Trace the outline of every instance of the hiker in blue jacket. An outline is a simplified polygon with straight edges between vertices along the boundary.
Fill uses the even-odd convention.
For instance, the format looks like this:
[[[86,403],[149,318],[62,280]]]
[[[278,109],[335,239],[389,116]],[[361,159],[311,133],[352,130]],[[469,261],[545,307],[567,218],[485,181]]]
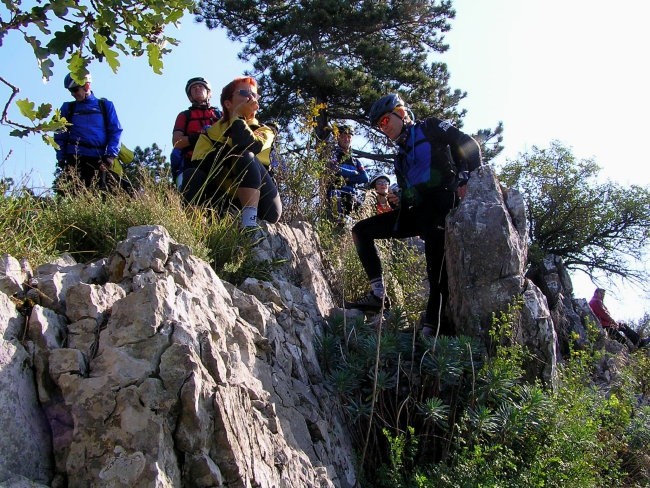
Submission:
[[[338,125],[337,145],[332,154],[332,158],[330,162],[330,168],[333,178],[328,186],[327,196],[331,206],[335,202],[338,216],[348,216],[357,205],[357,185],[364,185],[368,183],[369,177],[360,161],[356,158],[352,156],[351,143],[353,131],[349,125]]]
[[[54,138],[59,147],[56,151],[57,166],[67,172],[74,172],[87,187],[95,183],[102,189],[121,179],[112,169],[120,149],[120,139],[122,131],[113,103],[105,99],[98,99],[91,90],[91,74],[86,75],[83,84],[76,83],[71,74],[67,74],[64,80],[64,86],[75,100],[71,102],[64,102],[60,110],[62,115],[71,124],[66,130],[55,133]]]
[[[419,236],[424,240],[429,286],[429,295],[426,310],[421,320],[423,335],[455,335],[454,325],[446,318],[445,312],[448,290],[444,243],[445,219],[448,213],[465,195],[469,173],[479,167],[482,161],[480,147],[474,139],[447,122],[433,117],[415,123],[402,98],[396,94],[389,94],[379,99],[372,105],[369,115],[370,123],[396,144],[398,151],[394,164],[397,181],[401,191],[399,208],[394,211],[372,216],[357,223],[352,230],[352,235],[359,258],[370,281],[371,291],[357,302],[346,302],[346,307],[370,311],[377,311],[390,308],[390,302],[385,292],[381,264],[374,240]]]

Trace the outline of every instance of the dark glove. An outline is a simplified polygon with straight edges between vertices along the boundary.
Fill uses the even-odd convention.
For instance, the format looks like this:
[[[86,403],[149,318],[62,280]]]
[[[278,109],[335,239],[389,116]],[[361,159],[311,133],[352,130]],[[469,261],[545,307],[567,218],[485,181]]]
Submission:
[[[112,170],[115,159],[115,157],[113,156],[102,156],[102,161],[104,168],[101,168],[101,166],[100,166],[100,170]]]
[[[193,148],[196,144],[200,135],[201,134],[195,133],[193,134],[188,135],[188,140],[190,147],[192,147]]]

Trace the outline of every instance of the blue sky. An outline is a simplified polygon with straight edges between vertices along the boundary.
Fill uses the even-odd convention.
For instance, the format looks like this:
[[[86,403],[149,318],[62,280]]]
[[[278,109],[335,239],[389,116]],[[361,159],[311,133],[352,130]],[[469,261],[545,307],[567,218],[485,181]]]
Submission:
[[[594,158],[603,168],[603,177],[625,184],[650,185],[648,153],[644,150],[647,130],[646,114],[650,111],[650,76],[647,64],[650,31],[647,27],[650,5],[640,0],[620,0],[614,4],[604,0],[492,0],[488,1],[454,0],[457,15],[446,38],[451,49],[440,58],[447,63],[451,74],[451,86],[469,92],[461,106],[468,110],[463,127],[469,133],[504,122],[504,152],[496,161],[496,165],[536,146],[547,148],[551,140],[556,139],[571,147],[578,158]],[[167,31],[182,42],[166,59],[163,76],[153,74],[143,59],[121,59],[122,66],[116,75],[102,62],[92,66],[93,92],[114,101],[124,129],[123,142],[130,147],[158,144],[166,153],[170,153],[172,128],[176,115],[189,104],[183,90],[186,79],[202,75],[211,81],[214,93],[247,67],[237,59],[238,46],[230,42],[222,31],[209,31],[187,17],[180,28]],[[42,83],[32,54],[20,37],[13,34],[5,39],[0,54],[1,75],[21,88],[20,98],[27,97],[37,103],[48,102],[58,107],[70,97],[61,84],[67,70],[62,63],[55,64],[55,76],[48,85]],[[53,150],[34,137],[19,140],[8,136],[9,129],[0,126],[0,176],[10,176],[38,188],[50,187],[55,162]],[[602,282],[610,291],[607,304],[618,319],[636,318],[650,310],[650,291]],[[590,298],[594,285],[579,274],[574,276],[576,297]],[[4,101],[10,92],[0,84],[0,95]]]

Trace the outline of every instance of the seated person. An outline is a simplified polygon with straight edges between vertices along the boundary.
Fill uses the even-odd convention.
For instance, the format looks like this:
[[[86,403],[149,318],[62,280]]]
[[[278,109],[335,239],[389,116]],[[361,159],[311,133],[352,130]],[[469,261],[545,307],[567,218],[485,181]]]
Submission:
[[[351,147],[351,143],[353,132],[351,127],[347,125],[339,125],[338,129],[337,146],[334,150],[330,166],[333,177],[333,181],[328,185],[327,194],[329,202],[336,201],[336,208],[339,216],[344,216],[348,215],[358,206],[357,193],[357,185],[363,185],[367,183],[369,179],[367,173],[358,159],[352,156]]]
[[[621,332],[633,344],[639,348],[647,347],[650,343],[650,338],[642,339],[637,333],[624,323],[615,321],[611,316],[607,308],[604,304],[605,290],[601,288],[597,288],[594,293],[589,305],[594,314],[600,322],[601,326],[608,332],[614,332],[614,338],[617,338],[617,331]]]
[[[180,187],[180,176],[183,170],[191,160],[193,151],[200,134],[217,121],[222,116],[221,111],[217,108],[210,106],[211,90],[209,82],[201,77],[195,77],[188,80],[185,87],[185,92],[192,105],[186,110],[179,113],[175,121],[172,137],[173,149],[171,156],[171,167],[172,177]]]
[[[282,212],[282,205],[277,188],[269,173],[270,153],[275,135],[271,128],[260,123],[255,117],[259,106],[256,80],[251,77],[241,77],[235,79],[223,88],[220,99],[223,110],[222,118],[199,136],[188,168],[183,171],[181,189],[187,203],[211,205],[216,208],[233,203],[241,209],[241,228],[259,229],[257,217],[271,223],[278,223]]]

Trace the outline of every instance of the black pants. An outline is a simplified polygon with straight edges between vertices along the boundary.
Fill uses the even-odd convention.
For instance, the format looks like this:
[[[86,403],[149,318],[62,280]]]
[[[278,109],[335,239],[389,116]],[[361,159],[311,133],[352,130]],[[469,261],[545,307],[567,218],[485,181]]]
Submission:
[[[224,183],[229,182],[239,182],[237,187],[256,189],[260,190],[260,198],[258,206],[258,217],[271,223],[277,223],[281,215],[281,207],[276,204],[278,192],[276,185],[265,166],[251,153],[247,152],[240,157],[234,159],[234,164],[229,170],[232,175],[226,178],[220,171],[211,171],[202,165],[198,168],[189,168],[183,171],[180,189],[187,203],[202,204],[217,208],[224,208],[234,202],[240,207],[238,200],[232,197],[233,192],[231,189],[234,183]]]
[[[382,266],[375,243],[375,239],[403,238],[419,236],[425,241],[425,254],[429,284],[429,294],[424,322],[436,327],[440,318],[440,332],[445,335],[454,335],[453,325],[446,319],[445,308],[448,296],[448,280],[445,259],[445,217],[455,204],[455,194],[451,192],[440,192],[426,202],[415,207],[398,209],[394,211],[376,215],[360,221],[352,228],[352,236],[362,265],[368,277],[371,281],[382,276]]]
[[[100,166],[103,162],[101,157],[84,156],[68,154],[63,162],[62,168],[65,173],[73,173],[81,180],[86,187],[90,187],[95,186],[100,189],[105,190],[113,190],[120,188],[126,191],[131,191],[131,186],[128,181],[109,169],[101,171]]]
[[[621,332],[633,344],[638,347],[641,339],[637,332],[632,329],[625,324],[620,324],[618,331],[612,328],[607,328],[610,337],[620,341],[620,342],[624,342],[620,336]]]

